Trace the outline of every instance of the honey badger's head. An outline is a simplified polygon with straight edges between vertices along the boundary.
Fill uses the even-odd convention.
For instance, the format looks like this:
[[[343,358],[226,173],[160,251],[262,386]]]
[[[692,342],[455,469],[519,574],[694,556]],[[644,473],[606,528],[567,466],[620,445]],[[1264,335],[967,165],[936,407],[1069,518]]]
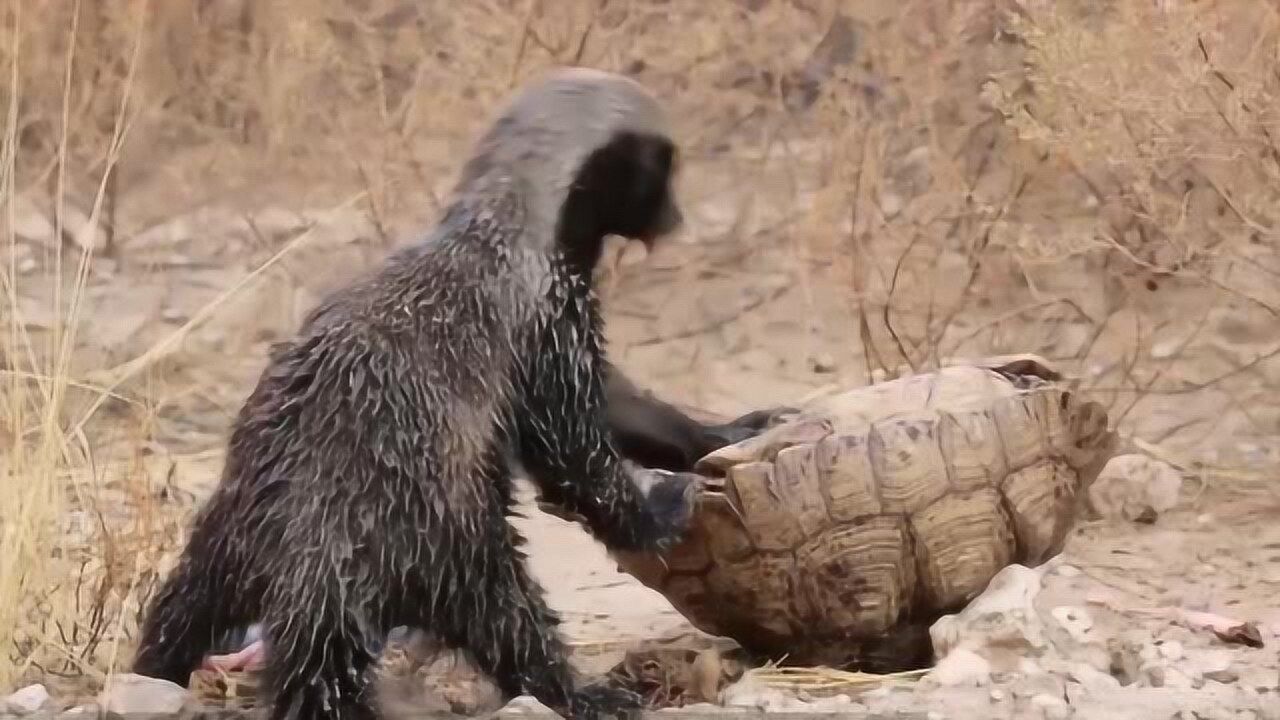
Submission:
[[[678,155],[661,105],[641,85],[625,77],[600,71],[575,68],[554,71],[518,93],[479,142],[477,151],[463,172],[459,190],[479,191],[496,178],[518,183],[524,196],[532,236],[555,244],[574,264],[588,271],[596,266],[605,236],[614,235],[643,241],[648,246],[677,228],[683,221],[671,188]]]

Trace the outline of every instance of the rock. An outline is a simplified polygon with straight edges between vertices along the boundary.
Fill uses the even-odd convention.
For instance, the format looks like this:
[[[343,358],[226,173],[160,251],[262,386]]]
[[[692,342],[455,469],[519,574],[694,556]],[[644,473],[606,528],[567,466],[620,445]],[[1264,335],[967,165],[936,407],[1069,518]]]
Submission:
[[[1190,676],[1175,667],[1164,665],[1157,665],[1144,668],[1143,672],[1146,676],[1151,687],[1185,689],[1192,688],[1194,684]]]
[[[1120,687],[1120,682],[1113,676],[1100,671],[1088,663],[1075,663],[1070,666],[1068,673],[1069,677],[1081,685],[1087,692],[1106,692]]]
[[[1043,695],[1062,697],[1065,691],[1065,684],[1062,679],[1056,675],[1041,671],[1037,673],[1024,676],[1015,681],[1010,688],[1012,695],[1016,698],[1032,698]]]
[[[14,692],[7,697],[5,703],[9,712],[19,716],[29,715],[39,710],[46,704],[50,697],[46,688],[41,684],[32,684]]]
[[[1031,700],[1032,706],[1038,709],[1046,720],[1059,720],[1071,717],[1072,710],[1062,697],[1045,693],[1034,696]]]
[[[1090,642],[1093,638],[1090,634],[1094,621],[1088,610],[1082,607],[1066,606],[1060,606],[1052,609],[1051,614],[1076,642],[1083,644]]]
[[[834,357],[828,353],[820,353],[810,358],[809,362],[810,370],[816,374],[828,374],[833,372],[838,368]]]
[[[959,613],[942,617],[930,627],[930,635],[936,657],[947,657],[956,647],[964,647],[984,657],[991,665],[993,673],[1013,671],[1023,657],[1039,655],[1046,646],[1044,628],[1034,606],[1034,599],[1041,589],[1041,571],[1015,564],[1005,567],[993,577],[984,591]]]
[[[990,682],[991,668],[986,659],[974,652],[963,647],[958,647],[944,657],[926,677],[941,686],[979,686]]]
[[[747,674],[740,680],[725,687],[720,693],[719,699],[721,704],[727,707],[769,709],[779,709],[794,705],[793,698],[789,697],[779,689],[768,685]]]
[[[1182,486],[1182,474],[1170,464],[1141,454],[1132,453],[1112,457],[1088,491],[1089,504],[1094,513],[1103,518],[1152,521],[1161,514],[1176,506]]]
[[[176,715],[182,710],[188,699],[187,689],[169,681],[129,673],[111,676],[99,697],[98,703],[105,712],[126,716],[133,715]]]
[[[1073,578],[1081,575],[1081,571],[1077,567],[1067,564],[1057,565],[1055,569],[1056,574],[1066,578]]]
[[[1175,641],[1165,641],[1157,644],[1158,651],[1161,657],[1171,662],[1175,662],[1182,659],[1184,654],[1182,643]]]
[[[534,697],[522,695],[514,698],[505,705],[499,712],[501,714],[541,714],[553,712]]]
[[[1228,668],[1224,669],[1207,671],[1202,673],[1204,679],[1220,683],[1227,684],[1233,683],[1239,680],[1239,673],[1232,669]]]
[[[83,720],[89,718],[97,718],[101,714],[99,706],[93,703],[89,703],[73,707],[63,712],[59,717],[65,720]]]

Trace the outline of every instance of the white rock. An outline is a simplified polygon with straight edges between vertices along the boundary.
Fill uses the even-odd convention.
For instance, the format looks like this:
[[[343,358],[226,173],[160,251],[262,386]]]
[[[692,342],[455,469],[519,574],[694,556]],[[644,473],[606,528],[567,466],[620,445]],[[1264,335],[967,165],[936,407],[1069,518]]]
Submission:
[[[995,646],[1024,655],[1037,653],[1046,645],[1043,627],[1033,602],[1041,587],[1041,571],[1015,564],[1005,567],[993,577],[984,591],[959,613],[942,617],[931,626],[930,634],[936,657],[946,657],[954,648],[962,646],[984,655],[990,661],[992,656],[984,651]]]
[[[528,714],[540,714],[551,710],[535,698],[524,695],[513,698],[499,711],[502,714],[515,714],[519,715]]]
[[[1176,641],[1165,641],[1157,646],[1160,655],[1168,661],[1175,662],[1182,659],[1184,655],[1183,647],[1181,643]]]
[[[963,647],[957,647],[939,661],[927,677],[941,686],[979,686],[990,682],[991,668],[989,662],[983,657],[974,652]]]
[[[176,715],[183,709],[188,697],[187,689],[165,680],[130,673],[111,676],[99,697],[98,703],[106,712],[122,715]]]
[[[1061,697],[1065,689],[1065,683],[1059,676],[1041,671],[1020,678],[1011,685],[1010,690],[1014,698],[1033,698],[1040,695],[1045,695]]]
[[[69,719],[82,718],[96,718],[101,714],[99,708],[96,704],[90,703],[73,707],[63,712],[60,717]]]
[[[1071,578],[1079,576],[1081,572],[1078,567],[1066,564],[1057,566],[1055,572],[1062,577]]]
[[[1141,454],[1124,454],[1111,458],[1088,491],[1089,503],[1093,511],[1104,518],[1118,518],[1133,520],[1149,512],[1158,514],[1166,512],[1177,505],[1182,485],[1182,474],[1170,464]]]
[[[1211,648],[1204,650],[1199,650],[1189,655],[1187,665],[1202,675],[1224,672],[1230,668],[1233,662],[1233,653],[1229,650],[1218,648]]]
[[[1032,706],[1038,708],[1046,720],[1058,720],[1069,718],[1072,714],[1072,708],[1060,697],[1048,694],[1040,694],[1035,696],[1031,700]]]
[[[9,712],[21,716],[32,714],[42,708],[49,699],[49,694],[46,688],[41,684],[32,684],[16,691],[6,698],[6,706]]]
[[[1121,687],[1120,682],[1113,676],[1101,671],[1087,663],[1078,662],[1071,665],[1068,670],[1068,675],[1082,686],[1089,692],[1103,692]]]
[[[1190,676],[1175,667],[1166,665],[1156,665],[1143,668],[1143,673],[1152,687],[1187,689],[1194,687]]]
[[[1093,639],[1090,633],[1094,623],[1092,616],[1086,608],[1071,606],[1059,606],[1052,609],[1051,614],[1064,629],[1069,633],[1073,640],[1083,644]]]
[[[789,697],[779,689],[768,685],[750,676],[746,676],[740,680],[724,688],[720,693],[719,699],[721,704],[727,707],[770,709],[778,709],[790,706],[793,699]]]

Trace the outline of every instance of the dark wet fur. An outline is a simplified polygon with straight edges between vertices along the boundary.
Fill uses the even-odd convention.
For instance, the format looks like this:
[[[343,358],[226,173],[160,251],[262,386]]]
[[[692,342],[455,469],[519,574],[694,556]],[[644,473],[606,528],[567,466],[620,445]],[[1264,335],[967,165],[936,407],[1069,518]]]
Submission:
[[[370,670],[390,629],[400,625],[425,628],[451,647],[466,649],[508,697],[528,693],[566,716],[587,717],[636,706],[636,696],[599,686],[575,687],[556,618],[526,570],[521,537],[505,519],[512,507],[511,457],[517,458],[548,499],[586,518],[594,534],[612,549],[657,548],[677,539],[688,518],[690,494],[681,475],[664,480],[645,498],[612,444],[607,428],[601,322],[590,274],[605,234],[621,229],[644,236],[670,221],[664,160],[671,150],[663,138],[633,136],[627,153],[599,150],[583,167],[624,187],[601,187],[586,171],[562,208],[554,249],[525,242],[525,197],[519,184],[494,184],[457,200],[432,236],[394,256],[374,275],[324,300],[290,342],[280,344],[234,424],[221,484],[200,512],[180,563],[147,610],[134,672],[184,684],[216,640],[261,618],[269,649],[263,687],[271,718],[374,718]]]

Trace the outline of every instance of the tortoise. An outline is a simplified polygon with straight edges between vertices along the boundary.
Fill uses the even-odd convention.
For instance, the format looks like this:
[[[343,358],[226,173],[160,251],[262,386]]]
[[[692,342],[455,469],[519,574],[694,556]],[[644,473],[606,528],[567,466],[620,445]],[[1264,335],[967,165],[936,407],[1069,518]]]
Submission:
[[[1091,484],[1116,448],[1103,406],[1080,399],[1042,357],[1019,355],[952,365],[886,382],[831,393],[805,403],[756,436],[708,454],[694,466],[702,484],[690,530],[682,542],[663,553],[614,553],[620,569],[662,594],[699,630],[733,639],[750,652],[793,663],[884,671],[927,666],[933,657],[926,631],[934,619],[965,606],[1007,564],[1039,565],[1061,551]]]

